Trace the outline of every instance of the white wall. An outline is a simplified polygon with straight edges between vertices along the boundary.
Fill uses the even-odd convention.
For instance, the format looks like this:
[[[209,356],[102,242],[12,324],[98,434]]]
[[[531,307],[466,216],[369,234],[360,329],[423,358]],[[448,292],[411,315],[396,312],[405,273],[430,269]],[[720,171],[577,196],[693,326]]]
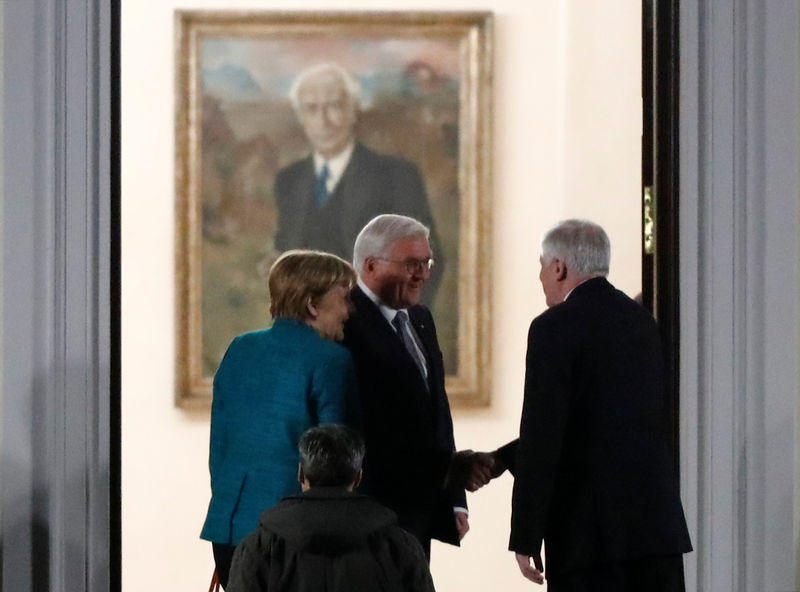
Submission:
[[[495,14],[495,140],[493,214],[493,297],[493,387],[491,408],[454,411],[457,445],[488,450],[514,437],[518,426],[524,370],[525,340],[529,320],[545,308],[538,280],[538,240],[546,228],[561,218],[577,216],[592,218],[608,229],[613,246],[611,281],[631,295],[639,292],[640,70],[640,1],[610,0],[600,3],[571,0],[485,0],[472,2],[409,0],[402,7],[407,10],[493,10]],[[123,588],[130,592],[158,589],[195,591],[208,582],[213,566],[209,544],[197,538],[209,498],[207,466],[208,413],[190,413],[173,407],[174,306],[173,301],[173,9],[232,8],[219,0],[122,0],[122,468]],[[434,544],[432,569],[438,590],[528,590],[532,586],[519,575],[512,555],[507,550],[511,480],[507,475],[469,498],[472,529],[460,549]],[[236,9],[396,9],[391,0],[317,0],[239,0]]]
[[[3,154],[3,130],[4,126],[3,117],[4,110],[3,106],[4,88],[4,82],[3,75],[5,68],[3,44],[0,42],[0,186],[3,186],[3,168],[5,160]],[[0,300],[0,441],[2,441],[2,412],[3,390],[2,391],[3,361],[4,358],[2,348],[3,341],[2,304]],[[0,214],[0,277],[3,277],[3,230],[2,217]],[[4,11],[0,6],[0,39],[4,39],[3,33],[4,27]],[[3,197],[0,191],[0,213],[3,208]],[[0,502],[0,511],[2,505]]]

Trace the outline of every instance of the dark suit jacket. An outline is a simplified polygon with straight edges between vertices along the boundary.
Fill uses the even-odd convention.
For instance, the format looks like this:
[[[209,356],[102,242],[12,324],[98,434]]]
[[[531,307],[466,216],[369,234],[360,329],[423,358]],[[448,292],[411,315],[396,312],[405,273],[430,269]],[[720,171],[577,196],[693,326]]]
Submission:
[[[529,555],[539,554],[544,539],[548,574],[568,572],[608,562],[691,551],[691,546],[680,500],[670,443],[669,409],[663,385],[664,371],[658,328],[648,312],[602,278],[593,278],[576,287],[567,300],[535,318],[529,329],[524,400],[519,440],[504,447],[505,459],[512,461],[514,480],[510,550]]]
[[[356,143],[349,163],[327,203],[321,207],[315,205],[314,190],[316,180],[312,156],[296,162],[279,171],[275,184],[275,194],[278,211],[278,228],[275,239],[275,247],[281,251],[294,248],[318,249],[336,254],[348,261],[352,260],[354,241],[361,229],[376,215],[389,213],[407,215],[420,221],[431,229],[431,242],[437,262],[427,288],[429,299],[434,296],[443,268],[442,250],[439,244],[423,181],[418,168],[409,161],[376,153],[360,143]]]
[[[364,467],[364,479],[360,491],[373,496],[398,514],[400,525],[410,531],[425,545],[433,538],[457,545],[458,539],[453,513],[453,506],[466,506],[464,490],[444,491],[442,486],[452,454],[455,449],[451,414],[444,386],[444,368],[433,319],[428,309],[422,305],[408,308],[410,320],[424,346],[429,371],[427,385],[401,340],[375,304],[357,286],[351,294],[354,311],[346,323],[344,344],[352,353],[363,410],[363,422],[367,449]]]

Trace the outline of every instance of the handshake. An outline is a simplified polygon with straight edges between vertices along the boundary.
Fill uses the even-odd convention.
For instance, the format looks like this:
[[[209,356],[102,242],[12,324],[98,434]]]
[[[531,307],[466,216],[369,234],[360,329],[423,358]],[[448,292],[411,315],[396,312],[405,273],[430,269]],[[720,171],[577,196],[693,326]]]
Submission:
[[[478,452],[471,450],[463,450],[454,452],[445,481],[445,488],[453,487],[462,488],[473,493],[485,485],[491,480],[501,475],[507,468],[498,451],[490,452]]]

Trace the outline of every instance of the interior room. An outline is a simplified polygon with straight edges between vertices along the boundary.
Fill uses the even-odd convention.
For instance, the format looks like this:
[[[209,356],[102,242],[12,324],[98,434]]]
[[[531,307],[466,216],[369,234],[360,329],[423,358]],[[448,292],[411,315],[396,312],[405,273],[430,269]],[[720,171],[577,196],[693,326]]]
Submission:
[[[212,0],[136,2],[30,0],[0,3],[0,25],[3,31],[0,270],[2,293],[0,361],[0,590],[32,591],[196,590],[207,586],[214,566],[209,543],[198,538],[210,495],[208,471],[209,409],[176,406],[176,11],[220,9]],[[677,437],[682,498],[695,551],[685,556],[687,590],[792,590],[800,587],[798,453],[800,323],[798,317],[798,91],[800,20],[796,3],[788,1],[754,6],[732,1],[708,3],[687,0],[676,7],[674,97],[676,264],[679,348]],[[490,451],[518,435],[528,324],[547,307],[538,278],[540,237],[554,222],[571,217],[590,218],[608,229],[612,246],[611,282],[632,297],[642,291],[642,3],[629,1],[440,2],[410,2],[403,11],[486,11],[492,13],[490,143],[486,220],[490,235],[478,280],[488,285],[489,331],[479,336],[490,350],[488,404],[453,406],[456,446]],[[471,527],[460,548],[433,543],[431,569],[437,590],[530,590],[508,549],[512,479],[508,474],[468,497]],[[396,6],[383,0],[331,5],[325,1],[240,0],[237,11],[394,11]]]
[[[538,276],[539,241],[545,230],[561,219],[576,217],[593,219],[608,229],[613,250],[610,280],[632,297],[641,291],[640,203],[641,165],[641,10],[638,4],[625,1],[600,5],[577,3],[490,3],[470,8],[495,11],[491,183],[488,199],[491,237],[489,264],[479,270],[479,281],[490,283],[491,302],[478,302],[478,307],[491,307],[491,334],[479,336],[492,344],[490,405],[453,410],[457,447],[489,451],[516,437],[520,416],[527,328],[531,319],[546,308]],[[216,9],[215,3],[122,2],[122,434],[122,508],[123,588],[139,591],[153,577],[172,590],[195,590],[209,580],[213,567],[209,543],[198,538],[209,500],[208,454],[209,410],[185,410],[174,405],[174,170],[174,10],[179,9]],[[431,567],[437,590],[525,589],[530,583],[521,577],[508,544],[512,478],[507,475],[468,497],[471,527],[460,548],[434,542]],[[263,1],[239,5],[242,9],[277,10],[287,6]],[[353,10],[390,9],[368,2],[346,7]],[[343,7],[309,5],[292,9],[339,9]],[[147,534],[156,530],[162,533],[155,541]]]

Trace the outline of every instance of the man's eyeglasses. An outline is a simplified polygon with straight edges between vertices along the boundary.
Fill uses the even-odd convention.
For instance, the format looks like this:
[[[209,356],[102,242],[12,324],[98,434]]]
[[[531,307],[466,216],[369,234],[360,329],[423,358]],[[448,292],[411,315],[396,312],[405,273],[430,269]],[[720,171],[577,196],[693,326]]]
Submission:
[[[401,261],[377,257],[376,259],[393,263],[404,266],[407,272],[412,275],[416,273],[421,273],[426,271],[430,271],[433,267],[435,262],[433,258],[419,259],[406,259]]]

